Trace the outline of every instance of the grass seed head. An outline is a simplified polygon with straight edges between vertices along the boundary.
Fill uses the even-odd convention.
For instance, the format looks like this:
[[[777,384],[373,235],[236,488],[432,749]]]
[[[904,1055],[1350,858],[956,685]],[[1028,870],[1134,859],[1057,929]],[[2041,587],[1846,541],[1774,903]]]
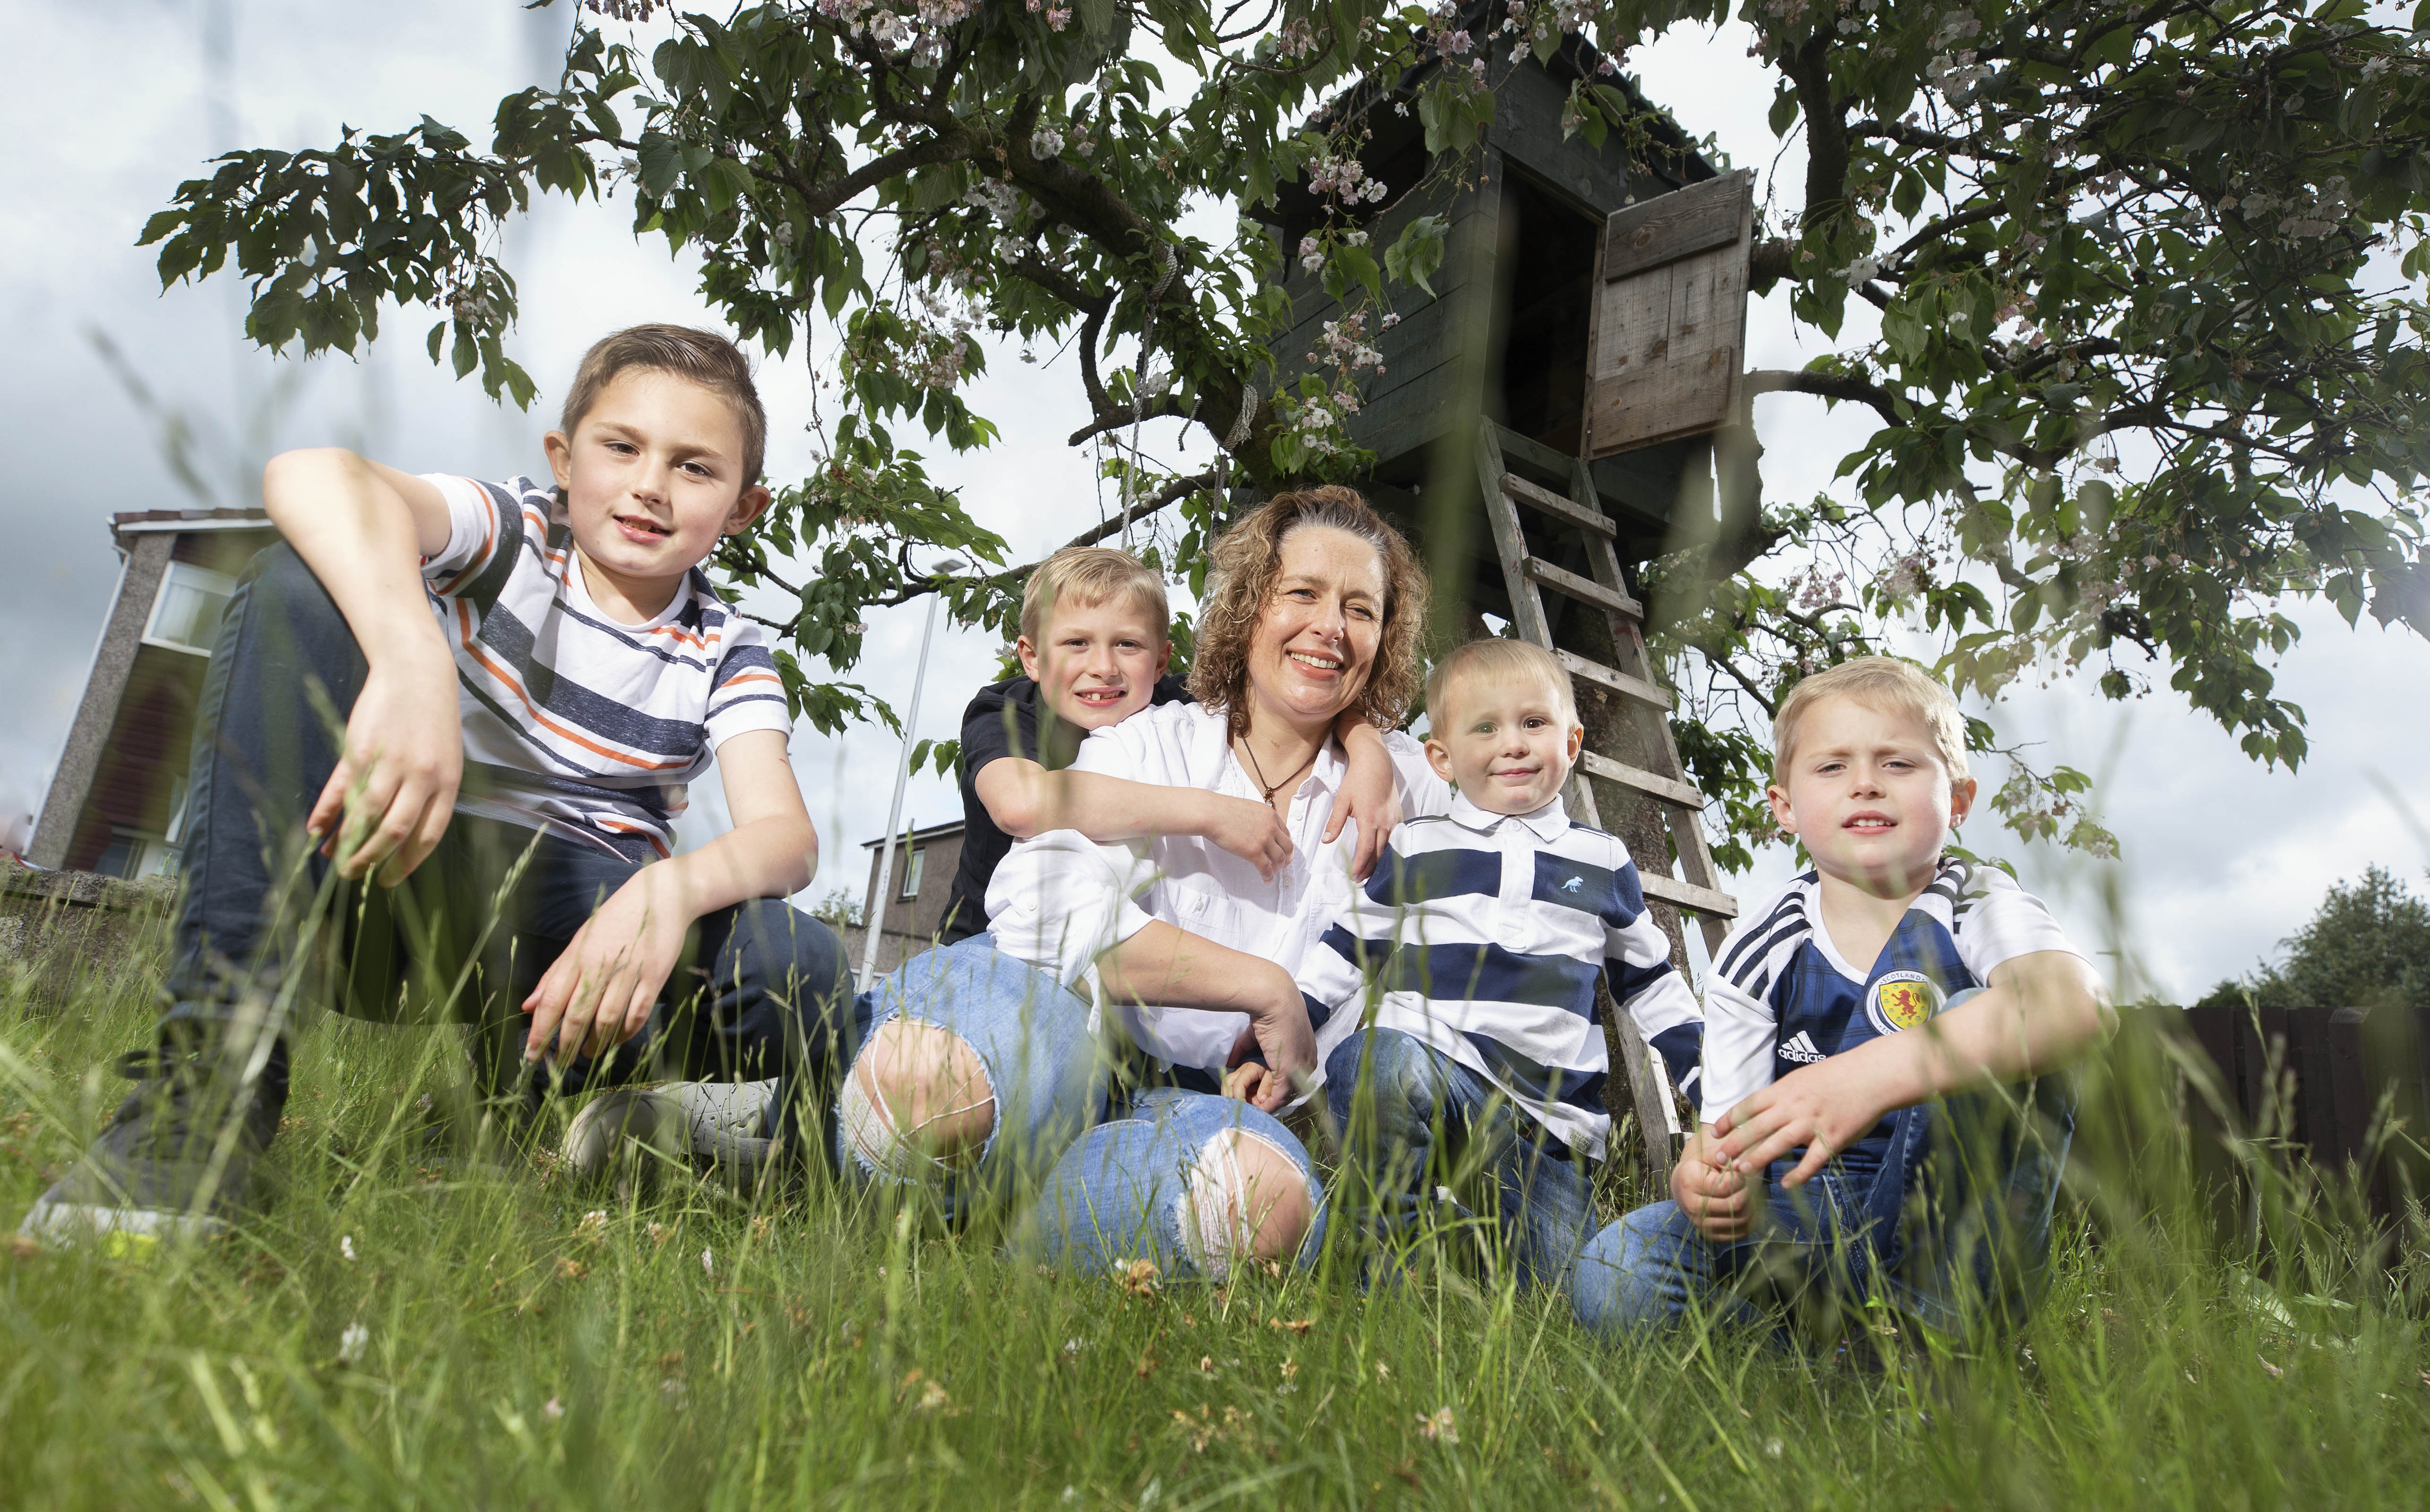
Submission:
[[[1142,1300],[1154,1301],[1161,1289],[1160,1271],[1153,1260],[1141,1257],[1117,1266],[1118,1282],[1125,1293]]]

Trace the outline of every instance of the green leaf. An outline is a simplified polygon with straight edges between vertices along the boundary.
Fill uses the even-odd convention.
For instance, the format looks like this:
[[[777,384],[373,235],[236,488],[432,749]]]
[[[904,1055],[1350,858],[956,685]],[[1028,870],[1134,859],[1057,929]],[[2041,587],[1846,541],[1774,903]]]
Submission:
[[[1768,125],[1775,136],[1785,136],[1798,117],[1799,104],[1794,86],[1785,81],[1776,87],[1774,98],[1768,112]]]
[[[682,171],[683,161],[681,144],[674,138],[656,132],[645,132],[639,141],[637,153],[640,184],[644,192],[654,197],[662,197],[674,189]]]
[[[1414,283],[1430,297],[1436,295],[1429,277],[1441,264],[1445,252],[1448,223],[1441,215],[1424,215],[1412,220],[1386,252],[1385,270],[1394,281]]]

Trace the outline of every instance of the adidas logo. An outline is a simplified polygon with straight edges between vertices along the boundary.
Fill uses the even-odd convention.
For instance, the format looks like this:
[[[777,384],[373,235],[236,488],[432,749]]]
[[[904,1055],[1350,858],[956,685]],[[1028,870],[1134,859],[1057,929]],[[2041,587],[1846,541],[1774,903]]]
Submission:
[[[1778,1046],[1777,1055],[1781,1059],[1803,1064],[1818,1063],[1828,1057],[1817,1049],[1806,1032],[1801,1031],[1789,1041]]]

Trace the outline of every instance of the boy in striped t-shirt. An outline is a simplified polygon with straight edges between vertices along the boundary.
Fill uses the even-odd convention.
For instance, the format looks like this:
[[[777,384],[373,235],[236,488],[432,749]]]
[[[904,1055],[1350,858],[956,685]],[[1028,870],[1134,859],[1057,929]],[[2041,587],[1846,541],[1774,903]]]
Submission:
[[[1437,1185],[1472,1171],[1493,1192],[1504,1236],[1526,1278],[1560,1283],[1592,1229],[1589,1162],[1604,1157],[1610,1122],[1601,1097],[1609,1073],[1599,979],[1684,1085],[1693,1083],[1700,1026],[1692,992],[1670,963],[1668,940],[1650,916],[1625,843],[1568,819],[1560,798],[1584,741],[1569,674],[1550,654],[1527,642],[1495,639],[1463,644],[1437,667],[1428,684],[1428,762],[1457,789],[1449,814],[1404,822],[1373,876],[1326,935],[1303,982],[1331,1113],[1389,1224],[1405,1223]]]
[[[2056,1072],[2098,1042],[2110,1017],[2100,980],[2039,902],[2001,872],[1945,854],[1952,832],[1972,808],[1964,722],[1950,690],[1912,663],[1878,656],[1855,659],[1800,680],[1782,703],[1774,723],[1773,818],[1815,864],[1744,919],[1721,950],[1707,985],[1702,1126],[1673,1171],[1673,1200],[1639,1208],[1598,1236],[1581,1263],[1575,1300],[1582,1321],[1614,1335],[1672,1325],[1706,1305],[1733,1321],[1758,1321],[1757,1296],[1767,1290],[1835,1320],[1839,1309],[1878,1301],[1928,1328],[1959,1333],[2031,1305],[2047,1268],[2055,1187],[2072,1128],[2072,1103]]]
[[[257,556],[229,603],[211,656],[188,792],[185,895],[156,1049],[125,1057],[139,1087],[82,1160],[38,1202],[21,1227],[35,1238],[210,1232],[242,1206],[252,1161],[276,1130],[287,1089],[286,1020],[299,992],[358,1015],[451,1017],[474,1026],[475,1084],[513,1128],[543,1091],[627,1083],[660,1066],[704,1081],[780,1080],[767,1125],[737,1131],[803,1151],[792,1109],[824,1105],[844,975],[832,932],[782,901],[812,877],[818,843],[787,757],[789,709],[760,629],[724,605],[700,569],[723,538],[746,529],[770,500],[760,479],[766,424],[746,360],[723,336],[669,325],[612,334],[587,354],[546,449],[553,478],[491,484],[405,474],[340,451],[287,453],[265,471],[264,505],[286,540]],[[734,827],[696,852],[672,856],[672,823],[714,756]],[[682,1107],[627,1096],[618,1105],[624,1126],[681,1117]]]

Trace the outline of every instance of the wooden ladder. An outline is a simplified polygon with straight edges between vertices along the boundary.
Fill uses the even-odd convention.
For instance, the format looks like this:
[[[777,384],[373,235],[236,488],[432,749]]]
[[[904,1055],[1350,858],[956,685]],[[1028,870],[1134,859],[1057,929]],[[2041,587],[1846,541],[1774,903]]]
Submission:
[[[1604,512],[1586,460],[1560,457],[1486,418],[1481,419],[1476,461],[1486,510],[1519,637],[1551,651],[1575,679],[1617,693],[1629,711],[1651,768],[1629,765],[1589,747],[1565,796],[1570,812],[1578,822],[1604,828],[1588,774],[1615,783],[1664,806],[1680,876],[1668,875],[1665,856],[1635,856],[1644,896],[1697,916],[1710,954],[1717,955],[1738,906],[1735,898],[1720,889],[1702,824],[1705,797],[1688,781],[1667,718],[1675,699],[1655,680],[1643,645],[1641,605],[1628,592],[1615,548],[1616,525]],[[1670,1166],[1684,1134],[1663,1060],[1621,1015],[1615,1033],[1645,1144],[1649,1170],[1667,1193]],[[1606,617],[1619,665],[1607,666],[1555,645],[1541,592],[1548,589]],[[1582,576],[1529,552],[1518,511],[1523,507],[1540,515],[1554,531],[1573,531],[1582,542],[1591,576]],[[1505,445],[1535,454],[1535,464],[1566,463],[1570,493],[1558,494],[1508,470]]]

